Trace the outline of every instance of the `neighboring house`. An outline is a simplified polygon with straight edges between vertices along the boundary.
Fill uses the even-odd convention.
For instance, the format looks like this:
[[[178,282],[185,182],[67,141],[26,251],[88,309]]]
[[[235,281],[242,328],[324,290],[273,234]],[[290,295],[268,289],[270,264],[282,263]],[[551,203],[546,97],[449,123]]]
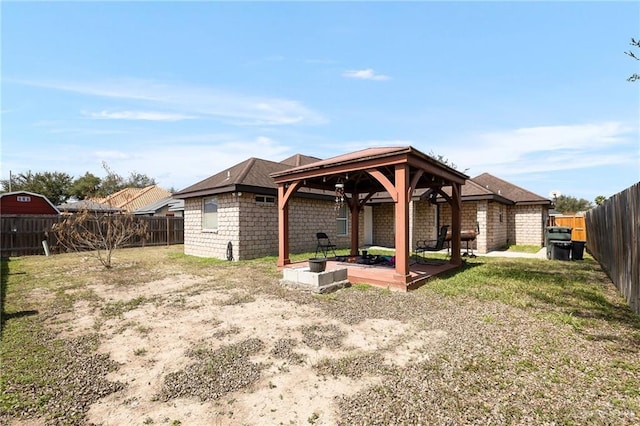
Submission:
[[[138,215],[172,217],[182,217],[184,210],[184,200],[180,199],[176,199],[172,196],[169,196],[157,201],[137,209],[133,211],[133,214]]]
[[[24,191],[18,191],[0,194],[0,215],[59,215],[60,211],[43,195]]]
[[[298,154],[280,162],[251,158],[176,193],[175,198],[184,199],[185,233],[185,254],[207,257],[247,259],[276,254],[278,250],[277,186],[268,175],[321,160]],[[509,244],[543,245],[545,225],[551,201],[487,173],[467,181],[462,187],[462,230],[481,230],[476,240],[469,243],[469,247],[481,253],[501,248]],[[350,239],[348,228],[351,219],[349,209],[345,206],[336,205],[334,193],[304,187],[295,193],[290,210],[289,224],[290,252],[314,251],[316,247],[315,232],[326,232],[334,244],[341,248],[349,247]],[[415,248],[418,240],[435,239],[440,225],[451,225],[451,209],[441,196],[430,201],[426,190],[415,190],[409,207],[410,247]],[[366,204],[359,217],[359,240],[363,246],[374,245],[393,247],[395,243],[394,205],[387,193],[378,193]]]
[[[106,204],[100,203],[90,200],[84,200],[80,201],[67,203],[57,206],[58,210],[62,212],[62,214],[75,214],[86,211],[90,213],[99,214],[122,213],[123,209],[111,206]]]
[[[137,209],[171,196],[170,192],[155,185],[151,185],[144,188],[125,188],[102,199],[95,199],[94,201],[114,207],[122,209],[127,212],[132,212]]]

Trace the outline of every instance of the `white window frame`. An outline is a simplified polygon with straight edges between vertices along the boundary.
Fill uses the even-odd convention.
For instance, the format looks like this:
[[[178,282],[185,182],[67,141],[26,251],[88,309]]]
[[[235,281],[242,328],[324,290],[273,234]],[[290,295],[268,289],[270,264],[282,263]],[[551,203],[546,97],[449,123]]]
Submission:
[[[347,236],[349,232],[349,220],[348,222],[349,215],[349,211],[348,207],[345,203],[340,206],[336,219],[336,236]],[[341,226],[345,227],[344,228],[344,233],[341,233]],[[344,225],[340,224],[344,223]]]
[[[204,197],[202,200],[202,216],[201,227],[204,232],[217,232],[218,228],[218,210],[219,206],[218,197],[213,196],[211,197]],[[206,212],[207,201],[214,201],[216,208],[216,212]],[[208,227],[207,220],[207,215],[212,215],[215,214],[215,227]]]
[[[275,205],[275,198],[274,196],[260,195],[256,195],[255,198],[255,203],[259,205]]]

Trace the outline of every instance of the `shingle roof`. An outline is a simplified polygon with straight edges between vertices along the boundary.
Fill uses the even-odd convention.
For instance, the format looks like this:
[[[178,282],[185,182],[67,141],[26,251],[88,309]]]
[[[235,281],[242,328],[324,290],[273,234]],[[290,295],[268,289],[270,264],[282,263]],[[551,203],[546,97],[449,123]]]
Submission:
[[[181,190],[174,194],[174,198],[188,198],[217,193],[230,192],[241,190],[245,187],[251,187],[258,190],[261,188],[266,189],[276,190],[277,186],[270,176],[271,173],[278,172],[289,169],[298,165],[304,165],[319,161],[320,159],[313,157],[300,154],[296,154],[280,162],[276,162],[253,157],[246,160],[190,186]]]
[[[139,208],[161,199],[171,196],[170,192],[161,188],[156,185],[151,185],[144,188],[125,188],[109,196],[99,200],[93,200],[111,206],[120,208],[126,211],[131,212]]]
[[[471,179],[474,182],[485,189],[510,200],[517,204],[551,204],[551,200],[545,198],[525,189],[487,173],[484,173]]]
[[[322,160],[322,159],[314,157],[301,154],[296,154],[286,159],[281,161],[280,163],[288,165],[291,167],[296,167],[313,163]]]

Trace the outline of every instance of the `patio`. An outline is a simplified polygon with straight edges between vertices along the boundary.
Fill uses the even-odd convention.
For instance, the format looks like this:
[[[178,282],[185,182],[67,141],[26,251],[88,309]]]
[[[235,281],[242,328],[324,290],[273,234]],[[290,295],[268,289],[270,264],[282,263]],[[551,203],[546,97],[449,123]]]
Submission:
[[[343,268],[347,268],[347,278],[351,284],[364,283],[397,291],[407,291],[416,289],[423,285],[431,278],[437,275],[457,268],[458,266],[443,260],[436,260],[424,263],[411,262],[409,266],[409,278],[406,284],[400,283],[395,279],[396,273],[394,266],[378,264],[374,265],[359,264],[354,262],[337,261],[335,258],[328,258],[326,264],[326,270],[329,271]],[[300,268],[308,266],[308,261],[286,264],[283,268]]]

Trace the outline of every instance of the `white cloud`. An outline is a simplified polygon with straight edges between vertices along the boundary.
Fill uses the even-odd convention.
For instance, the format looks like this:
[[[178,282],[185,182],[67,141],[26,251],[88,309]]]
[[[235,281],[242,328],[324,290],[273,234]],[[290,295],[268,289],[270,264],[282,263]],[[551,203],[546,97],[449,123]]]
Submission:
[[[323,115],[308,108],[298,101],[274,97],[263,97],[246,95],[204,87],[179,84],[169,84],[148,80],[118,79],[91,83],[81,82],[47,82],[19,81],[18,83],[57,90],[69,91],[86,95],[128,101],[135,107],[131,112],[141,107],[176,111],[176,114],[188,117],[195,116],[213,119],[236,125],[261,125],[322,124],[328,121]]]
[[[473,175],[487,171],[500,175],[509,176],[533,173],[587,168],[606,165],[627,164],[634,159],[624,153],[624,147],[632,142],[632,129],[618,122],[605,122],[601,123],[530,127],[484,133],[470,136],[448,144],[442,154],[453,161],[462,169],[470,168]],[[612,152],[616,146],[616,153]]]
[[[377,74],[374,70],[369,68],[370,69],[356,70],[349,70],[344,72],[343,75],[344,77],[351,78],[382,81],[391,79],[388,75],[381,74]]]
[[[154,121],[169,121],[171,122],[197,118],[196,116],[176,113],[169,113],[149,111],[115,111],[111,112],[103,110],[99,112],[83,112],[84,115],[95,119],[135,120]]]

